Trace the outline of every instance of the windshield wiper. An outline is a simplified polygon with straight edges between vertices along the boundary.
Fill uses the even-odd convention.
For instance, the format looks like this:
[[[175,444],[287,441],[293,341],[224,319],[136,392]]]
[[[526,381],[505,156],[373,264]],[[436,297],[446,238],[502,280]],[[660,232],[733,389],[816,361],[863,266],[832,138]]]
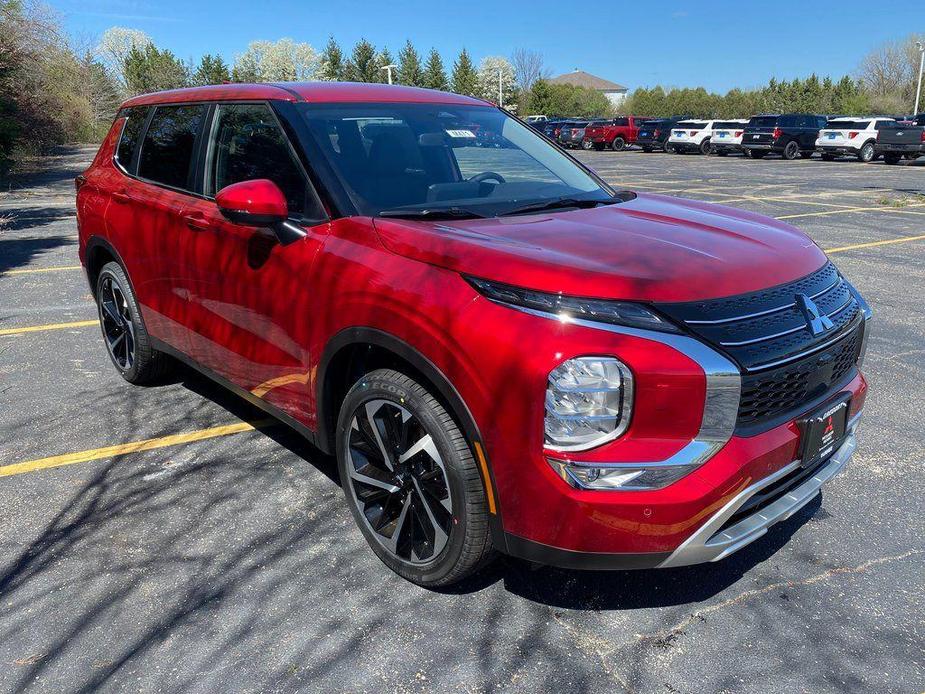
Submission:
[[[449,219],[484,218],[486,215],[463,208],[453,207],[447,208],[409,209],[399,208],[384,210],[379,213],[379,217],[396,218],[425,219]]]
[[[598,199],[559,198],[552,200],[538,203],[534,203],[517,207],[503,213],[498,216],[503,216],[550,210],[569,208],[591,208],[600,205],[604,205],[615,204],[622,201],[615,198],[602,200]]]

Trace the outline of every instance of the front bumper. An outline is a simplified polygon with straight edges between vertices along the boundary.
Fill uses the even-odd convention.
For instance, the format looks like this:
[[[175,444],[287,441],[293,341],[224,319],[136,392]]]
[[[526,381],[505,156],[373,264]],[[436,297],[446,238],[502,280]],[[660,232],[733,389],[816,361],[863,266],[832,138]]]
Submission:
[[[658,566],[666,568],[718,561],[741,549],[765,534],[770,526],[789,518],[819,494],[823,485],[835,476],[847,463],[856,448],[856,430],[858,414],[849,427],[844,442],[814,473],[795,487],[787,491],[766,506],[728,526],[727,521],[741,507],[759,492],[798,471],[802,462],[797,460],[743,490],[718,511],[696,532]]]

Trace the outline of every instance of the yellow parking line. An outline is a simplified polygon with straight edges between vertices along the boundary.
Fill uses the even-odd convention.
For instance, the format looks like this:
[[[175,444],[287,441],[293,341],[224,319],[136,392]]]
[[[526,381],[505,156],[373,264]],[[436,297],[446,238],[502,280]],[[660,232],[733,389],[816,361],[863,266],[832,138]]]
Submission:
[[[878,212],[903,213],[916,214],[922,214],[924,213],[904,208],[896,208],[884,206],[879,206],[875,207],[865,207],[843,208],[834,210],[786,215],[775,217],[779,220],[817,216],[824,216],[836,214],[877,211]],[[923,207],[925,204],[916,203],[905,207]]]
[[[86,327],[99,324],[99,320],[92,320],[78,321],[61,323],[47,324],[35,326],[28,326],[12,328],[0,329],[0,336],[13,335],[27,333],[62,329]]]
[[[13,270],[9,270],[4,272],[0,272],[0,276],[7,275],[13,275],[34,274],[41,273],[78,270],[82,268],[79,264],[72,266],[61,266],[41,268],[34,268]]]
[[[834,253],[858,249],[894,244],[902,243],[920,240],[925,240],[925,235],[920,235],[916,236],[906,237],[901,238],[871,242],[856,244],[824,250],[827,253]]]
[[[22,474],[56,467],[114,457],[132,453],[146,451],[235,434],[261,428],[272,424],[275,420],[259,420],[254,422],[241,422],[183,433],[65,454],[0,466],[0,477]]]

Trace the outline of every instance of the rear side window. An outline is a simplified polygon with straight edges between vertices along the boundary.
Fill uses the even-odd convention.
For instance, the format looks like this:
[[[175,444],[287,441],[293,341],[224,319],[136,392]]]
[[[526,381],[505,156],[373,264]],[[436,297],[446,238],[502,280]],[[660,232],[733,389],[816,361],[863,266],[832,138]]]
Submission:
[[[751,118],[748,124],[748,127],[776,127],[778,119],[776,116],[759,116]]]
[[[613,119],[613,125],[618,126],[627,126],[629,123],[628,118],[619,117],[621,118],[617,118]]]
[[[207,107],[203,104],[197,105],[167,106],[156,107],[142,145],[138,175],[143,178],[179,189],[187,188],[197,137],[200,130]]]
[[[323,216],[309,191],[307,181],[292,153],[285,135],[276,121],[269,107],[264,104],[229,104],[217,106],[212,130],[206,194],[211,196],[228,185],[252,179],[268,179],[276,183],[285,195],[290,213],[295,216],[306,215],[314,217]]]
[[[116,151],[115,160],[120,167],[127,172],[132,173],[133,157],[140,141],[142,131],[148,112],[148,107],[124,109],[119,115],[126,119],[122,129],[120,140]]]

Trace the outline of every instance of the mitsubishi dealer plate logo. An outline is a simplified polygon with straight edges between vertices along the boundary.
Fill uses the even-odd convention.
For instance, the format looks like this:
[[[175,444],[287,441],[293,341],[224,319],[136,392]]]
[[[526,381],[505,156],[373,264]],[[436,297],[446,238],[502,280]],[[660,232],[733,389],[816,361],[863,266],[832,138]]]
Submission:
[[[796,304],[800,309],[811,333],[815,336],[820,334],[830,329],[834,326],[833,321],[827,316],[821,313],[817,305],[813,302],[811,298],[804,294],[798,294],[795,296]]]

